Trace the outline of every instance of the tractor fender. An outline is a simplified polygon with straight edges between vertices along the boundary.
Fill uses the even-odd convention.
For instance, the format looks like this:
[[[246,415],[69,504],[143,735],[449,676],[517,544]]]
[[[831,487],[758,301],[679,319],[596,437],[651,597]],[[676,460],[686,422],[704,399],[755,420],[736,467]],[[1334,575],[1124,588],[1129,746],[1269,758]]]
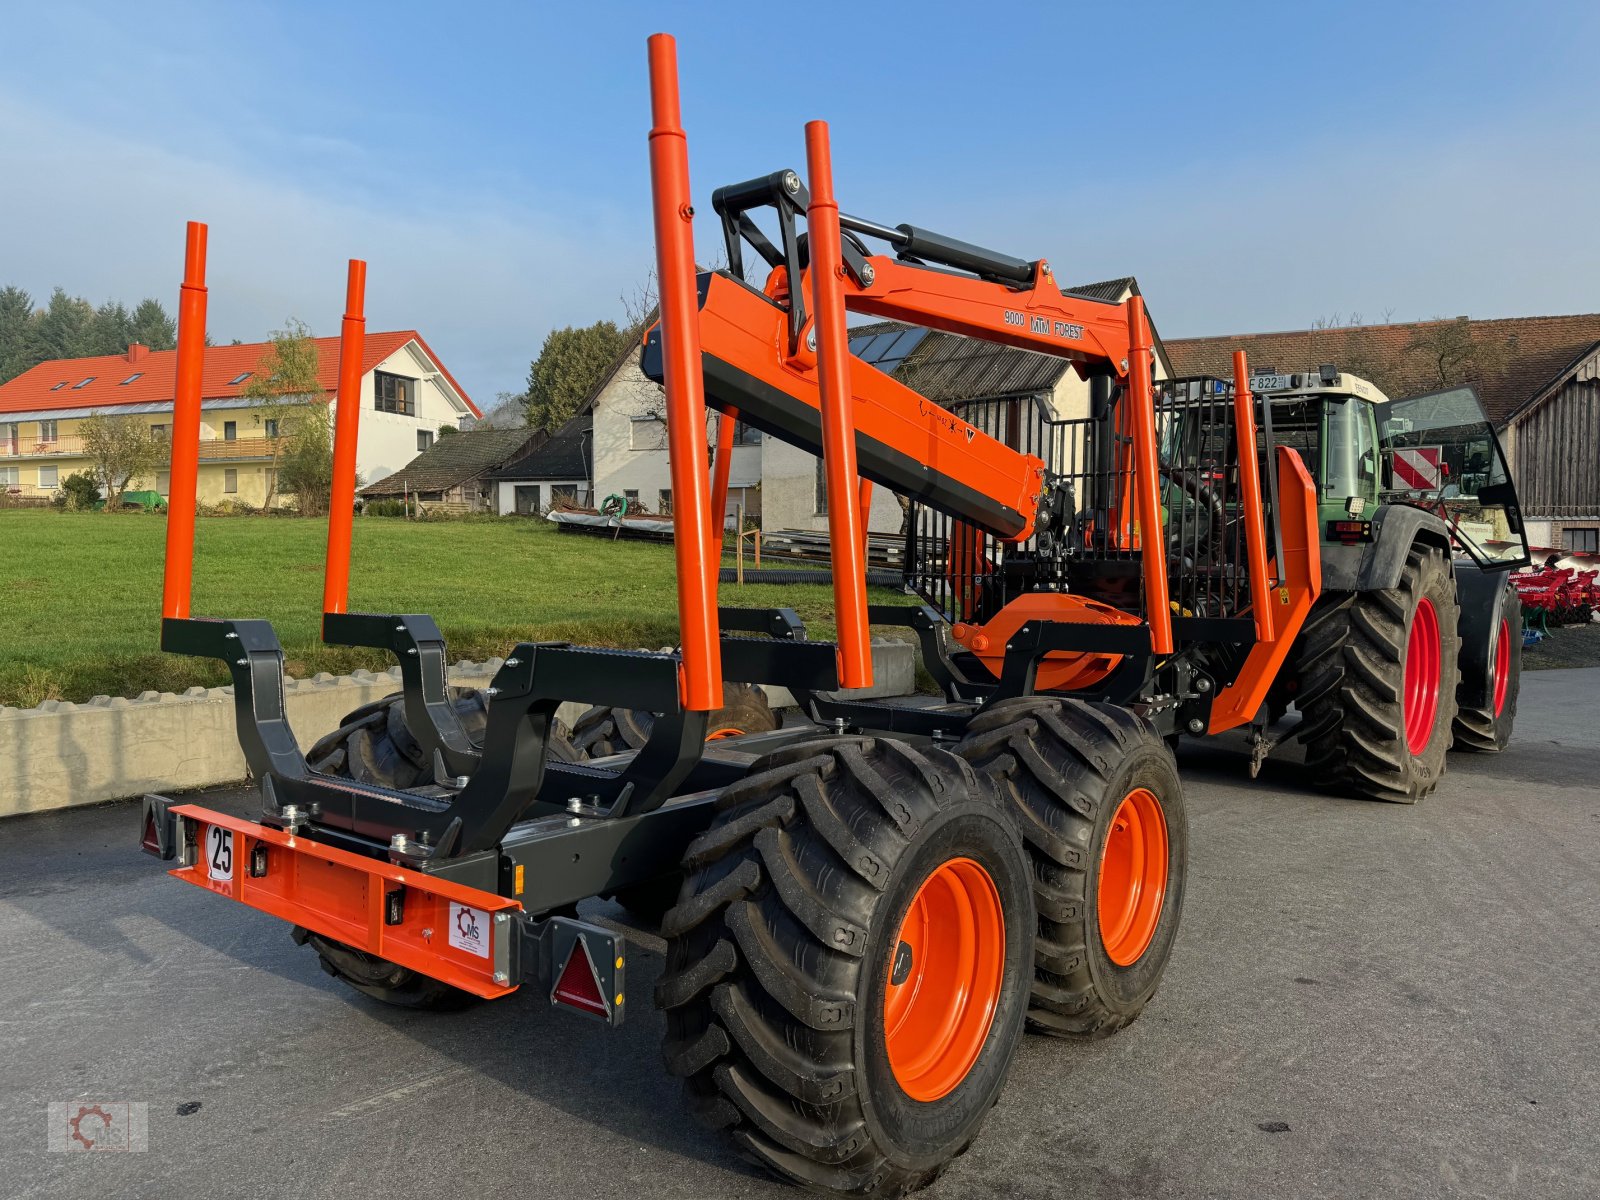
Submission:
[[[1504,570],[1483,570],[1470,560],[1458,559],[1455,564],[1455,574],[1460,612],[1458,626],[1461,642],[1458,670],[1462,681],[1459,697],[1460,703],[1475,706],[1486,706],[1490,703],[1491,675],[1489,658],[1493,627],[1500,617],[1508,576]]]
[[[1409,551],[1418,542],[1434,545],[1451,554],[1449,534],[1442,520],[1433,513],[1405,504],[1379,505],[1372,517],[1372,541],[1364,543],[1345,545],[1324,541],[1322,545],[1322,585],[1324,593],[1361,592],[1394,588],[1399,586]]]

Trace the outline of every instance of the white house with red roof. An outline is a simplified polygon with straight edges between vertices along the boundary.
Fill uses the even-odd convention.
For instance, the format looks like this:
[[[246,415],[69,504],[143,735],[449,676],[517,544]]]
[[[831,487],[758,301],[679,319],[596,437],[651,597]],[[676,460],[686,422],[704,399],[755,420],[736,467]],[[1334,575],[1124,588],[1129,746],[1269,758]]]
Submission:
[[[122,355],[45,361],[0,386],[0,489],[20,497],[49,497],[67,475],[89,468],[80,433],[83,419],[96,414],[131,416],[147,422],[156,436],[170,435],[175,387],[176,351],[151,351],[135,343]],[[482,414],[417,331],[368,332],[364,346],[357,470],[368,483],[399,470],[433,443],[439,429]],[[230,499],[256,506],[265,503],[277,430],[243,391],[272,347],[269,342],[206,348],[203,367],[199,499],[208,504]],[[316,338],[320,384],[331,401],[337,386],[339,339]],[[152,479],[134,481],[133,488],[168,493],[168,473],[163,469]]]

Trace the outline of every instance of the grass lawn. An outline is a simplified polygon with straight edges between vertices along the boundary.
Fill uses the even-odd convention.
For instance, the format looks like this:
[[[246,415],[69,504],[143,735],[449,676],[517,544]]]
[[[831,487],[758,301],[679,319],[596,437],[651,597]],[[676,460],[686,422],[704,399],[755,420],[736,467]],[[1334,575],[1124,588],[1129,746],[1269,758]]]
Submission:
[[[520,640],[559,640],[624,647],[668,645],[678,640],[673,555],[671,546],[558,533],[548,521],[523,519],[423,522],[369,517],[355,521],[351,609],[432,614],[447,637],[453,659],[481,659],[503,654]],[[61,513],[37,510],[0,511],[0,705],[28,707],[50,698],[72,700],[227,683],[222,664],[161,653],[158,646],[165,521],[159,516]],[[322,646],[318,640],[326,522],[288,518],[203,518],[198,521],[193,610],[196,615],[265,618],[274,623],[294,676],[393,665],[383,653]],[[796,608],[819,639],[833,636],[833,596],[828,586],[723,585],[722,604]],[[899,594],[875,589],[872,602],[912,601]]]

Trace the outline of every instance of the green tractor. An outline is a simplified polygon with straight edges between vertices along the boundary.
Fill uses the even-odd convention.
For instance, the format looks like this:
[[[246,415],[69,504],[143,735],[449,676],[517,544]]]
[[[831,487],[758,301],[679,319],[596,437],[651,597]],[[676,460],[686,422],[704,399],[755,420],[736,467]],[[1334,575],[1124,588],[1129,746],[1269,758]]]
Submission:
[[[1295,448],[1318,484],[1322,589],[1254,730],[1254,768],[1278,743],[1267,731],[1293,707],[1302,718],[1287,734],[1303,742],[1310,771],[1322,784],[1376,799],[1412,804],[1435,787],[1446,768],[1448,749],[1497,752],[1509,741],[1515,714],[1522,644],[1520,606],[1509,573],[1530,561],[1520,510],[1501,446],[1472,388],[1463,386],[1393,402],[1370,381],[1325,365],[1314,372],[1253,374],[1262,430],[1277,444]],[[1176,409],[1163,432],[1165,461],[1206,461],[1203,441],[1215,423],[1182,416],[1198,412],[1192,400]],[[1168,484],[1169,505],[1189,502]],[[1227,449],[1217,446],[1219,470]]]

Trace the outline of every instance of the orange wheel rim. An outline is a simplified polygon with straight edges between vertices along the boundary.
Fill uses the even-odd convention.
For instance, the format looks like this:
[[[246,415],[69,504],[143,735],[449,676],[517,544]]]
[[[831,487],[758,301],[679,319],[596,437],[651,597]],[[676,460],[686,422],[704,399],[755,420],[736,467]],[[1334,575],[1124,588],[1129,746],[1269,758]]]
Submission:
[[[708,733],[704,740],[708,742],[740,736],[745,732],[737,727],[723,727]]]
[[[1004,914],[996,886],[985,868],[969,858],[956,858],[943,863],[925,879],[911,902],[891,949],[884,1009],[886,1046],[890,1067],[899,1086],[914,1100],[931,1102],[950,1094],[967,1077],[978,1058],[993,1021],[1001,987],[1005,954]]]
[[[1107,956],[1118,966],[1129,967],[1148,949],[1160,920],[1168,878],[1168,839],[1166,823],[1159,799],[1148,789],[1136,788],[1123,799],[1112,819],[1102,854],[1098,893],[1099,928]]]

